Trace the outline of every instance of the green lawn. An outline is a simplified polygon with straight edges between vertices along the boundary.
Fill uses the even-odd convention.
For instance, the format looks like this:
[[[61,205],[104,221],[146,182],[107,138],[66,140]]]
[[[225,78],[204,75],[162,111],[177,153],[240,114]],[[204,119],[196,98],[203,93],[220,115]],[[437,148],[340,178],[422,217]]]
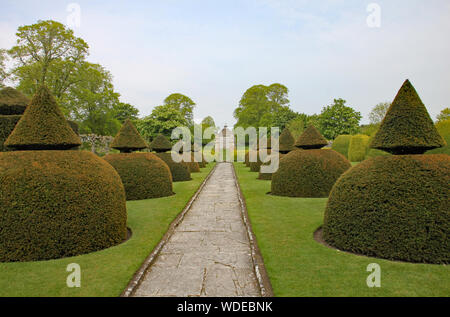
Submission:
[[[250,219],[276,296],[450,296],[450,270],[449,266],[402,263],[354,255],[338,251],[317,243],[313,238],[313,233],[323,222],[323,215],[327,199],[277,197],[265,194],[270,191],[270,181],[256,180],[257,173],[253,173],[241,163],[235,163],[236,170],[243,193],[245,197]],[[369,263],[378,263],[381,267],[381,288],[369,288],[366,284],[366,279],[370,272],[366,272],[366,268]]]
[[[94,253],[56,260],[36,262],[12,263],[0,263],[0,296],[119,296],[126,286],[135,272],[160,240],[167,230],[169,225],[182,210],[212,168],[215,163],[210,163],[207,167],[202,169],[201,173],[192,173],[192,181],[174,183],[174,189],[176,195],[162,198],[138,201],[131,201],[127,203],[128,217],[128,225],[132,230],[133,234],[130,240],[120,245]],[[66,279],[70,273],[65,271],[68,263],[78,263],[81,268],[81,288],[67,288]]]

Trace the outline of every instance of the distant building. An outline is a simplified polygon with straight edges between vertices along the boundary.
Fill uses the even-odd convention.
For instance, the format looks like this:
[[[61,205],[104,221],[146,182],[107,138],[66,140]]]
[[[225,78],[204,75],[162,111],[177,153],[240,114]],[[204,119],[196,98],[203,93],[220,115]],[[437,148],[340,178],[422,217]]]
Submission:
[[[215,139],[215,149],[216,153],[222,153],[226,150],[230,153],[226,159],[228,161],[233,161],[234,157],[235,142],[234,137],[234,133],[229,129],[228,128],[226,124],[225,124],[224,128],[218,133],[216,134]],[[224,159],[223,154],[220,157],[219,161],[225,160]]]

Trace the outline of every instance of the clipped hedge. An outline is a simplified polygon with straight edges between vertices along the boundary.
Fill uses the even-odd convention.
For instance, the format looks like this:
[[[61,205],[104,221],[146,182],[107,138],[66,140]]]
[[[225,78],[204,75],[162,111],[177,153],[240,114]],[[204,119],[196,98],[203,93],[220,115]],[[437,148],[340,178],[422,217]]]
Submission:
[[[188,166],[183,162],[178,163],[173,161],[172,157],[170,152],[165,152],[161,153],[155,153],[155,155],[162,159],[168,166],[171,172],[173,182],[184,181],[188,181],[192,179],[190,175],[190,172]]]
[[[3,145],[6,140],[13,130],[17,123],[20,119],[22,115],[0,115],[0,152],[7,151],[9,150],[5,147]]]
[[[272,178],[272,174],[274,173],[263,173],[260,171],[258,176],[257,179],[264,180],[271,180]],[[280,161],[282,157],[286,155],[287,154],[278,153],[278,158]],[[270,162],[266,163],[264,163],[260,166],[266,165],[270,165]],[[274,154],[275,156],[275,153]]]
[[[23,94],[17,90],[11,87],[6,87],[0,90],[0,115],[19,115],[23,114],[26,108],[30,101],[30,99]]]
[[[0,153],[0,262],[46,260],[78,255],[107,248],[123,242],[127,234],[126,224],[127,219],[124,188],[117,172],[105,161],[87,151],[21,151]]]
[[[368,148],[368,145],[370,137],[366,135],[353,135],[351,138],[349,145],[348,152],[348,157],[349,161],[354,162],[359,162],[364,160],[366,156]]]
[[[253,162],[249,162],[250,171],[253,172],[258,172],[260,171],[260,167],[263,163],[260,158],[260,151],[258,151],[257,154],[257,161]],[[261,151],[266,151],[267,154],[271,154],[271,149],[265,149]]]
[[[332,187],[336,181],[345,171],[351,167],[350,163],[343,155],[332,150],[314,149],[309,150],[294,150],[285,155],[280,161],[279,170],[272,175],[271,192],[274,195],[296,197],[327,197]]]
[[[162,197],[173,195],[172,182],[172,176],[169,168],[166,163],[154,154],[150,153],[118,153],[106,155],[104,159],[114,167],[120,176],[124,186],[127,200],[139,200]]]
[[[450,230],[450,203],[447,186],[450,182],[450,156],[443,154],[434,155],[401,155],[385,156],[369,159],[355,166],[341,177],[332,189],[325,212],[323,231],[324,238],[329,244],[346,251],[389,259],[431,263],[450,263],[450,241],[448,237]]]
[[[188,168],[190,173],[196,173],[200,172],[200,167],[198,162],[195,162],[194,158],[194,154],[195,153],[191,152],[191,161],[189,162],[184,162]]]
[[[436,123],[436,125],[435,125],[439,133],[445,141],[446,142],[446,146],[428,151],[427,154],[449,154],[450,156],[450,119]]]
[[[340,135],[336,137],[332,144],[331,148],[337,152],[343,155],[347,158],[348,158],[348,154],[350,142],[352,135]]]

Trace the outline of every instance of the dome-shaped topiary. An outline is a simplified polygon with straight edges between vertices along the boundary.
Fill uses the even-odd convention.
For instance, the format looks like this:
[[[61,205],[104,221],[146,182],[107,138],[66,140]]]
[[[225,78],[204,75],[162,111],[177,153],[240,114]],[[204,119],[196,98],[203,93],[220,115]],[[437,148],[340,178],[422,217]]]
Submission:
[[[364,160],[366,156],[368,149],[368,144],[370,137],[366,135],[362,135],[361,134],[357,135],[353,135],[351,138],[348,150],[348,160],[352,162],[359,162]]]
[[[20,261],[43,260],[76,255],[98,250],[120,243],[126,238],[126,217],[125,192],[119,175],[108,163],[89,152],[81,151],[63,151],[58,149],[70,149],[80,144],[79,139],[67,123],[53,98],[45,87],[40,87],[5,144],[27,151],[5,152],[0,154],[0,261]]]
[[[116,136],[111,144],[111,148],[118,149],[122,153],[130,153],[133,151],[140,150],[148,147],[146,143],[137,130],[131,121],[128,118],[124,123]]]
[[[341,177],[331,191],[325,213],[323,231],[325,241],[340,249],[376,257],[416,262],[439,263],[450,263],[450,242],[448,238],[450,227],[450,203],[447,186],[450,182],[450,156],[443,154],[434,155],[404,155],[382,156],[366,160],[355,166]]]
[[[295,140],[288,128],[285,128],[282,132],[279,137],[279,152],[284,154],[288,153],[294,149],[295,148],[294,146]]]
[[[413,86],[407,79],[402,86],[388,110],[382,122],[378,131],[372,141],[371,148],[379,149],[394,154],[421,154],[428,150],[441,147],[447,145],[437,131],[425,107]]]
[[[37,149],[44,150],[61,150],[70,149],[81,145],[80,139],[75,133],[65,119],[61,111],[54,98],[45,86],[40,86],[32,99],[30,104],[9,137],[3,145],[19,150],[33,150]]]
[[[21,151],[0,153],[0,229],[0,262],[45,260],[78,255],[106,248],[120,243],[126,239],[126,223],[127,219],[124,188],[119,176],[108,163],[88,151],[56,151]]]
[[[332,144],[331,148],[337,152],[343,155],[347,158],[348,158],[348,148],[349,150],[350,141],[352,137],[352,135],[340,135],[336,137]]]
[[[323,137],[319,131],[312,125],[310,125],[299,137],[296,141],[294,145],[298,148],[305,149],[319,149],[323,147],[328,144],[327,140]]]
[[[257,179],[264,180],[271,180],[272,178],[272,174],[274,173],[265,173],[261,172],[261,166],[268,165],[272,164],[271,163],[270,160],[269,162],[261,164],[260,169],[259,175],[258,175]],[[277,153],[278,153],[278,159],[279,160],[281,160],[286,154],[279,153],[278,152],[275,152],[271,154],[271,158],[272,157]]]
[[[160,134],[155,137],[155,138],[151,143],[150,148],[151,146],[151,150],[156,152],[159,153],[170,151],[172,149],[172,145],[171,143],[164,135]]]
[[[30,102],[30,99],[23,94],[17,90],[11,87],[6,87],[0,90],[0,115],[19,115],[23,114],[26,108]]]
[[[192,179],[190,175],[190,172],[188,166],[183,162],[178,163],[174,161],[173,160],[170,152],[166,152],[164,153],[160,152],[155,154],[157,156],[163,160],[168,166],[171,172],[173,182],[184,181],[188,181]]]
[[[108,154],[103,158],[114,167],[119,174],[124,186],[127,200],[139,200],[162,197],[173,195],[172,182],[172,178],[170,170],[166,163],[154,154],[150,153],[119,153],[115,154]]]
[[[200,168],[199,163],[195,161],[194,152],[191,152],[190,162],[184,162],[188,168],[190,173],[196,173],[200,172]]]
[[[278,171],[272,174],[271,193],[274,195],[296,197],[327,197],[332,187],[338,178],[347,170],[351,167],[350,162],[342,155],[332,150],[313,149],[309,150],[303,150],[299,149],[290,152],[283,157],[280,162]]]
[[[194,163],[194,157],[198,155],[201,160],[202,161],[195,162],[198,164],[199,168],[203,168],[206,167],[207,163],[204,156],[202,152],[202,147],[199,145],[195,143],[191,145],[191,150],[193,153],[192,160]],[[202,154],[199,154],[200,153]]]

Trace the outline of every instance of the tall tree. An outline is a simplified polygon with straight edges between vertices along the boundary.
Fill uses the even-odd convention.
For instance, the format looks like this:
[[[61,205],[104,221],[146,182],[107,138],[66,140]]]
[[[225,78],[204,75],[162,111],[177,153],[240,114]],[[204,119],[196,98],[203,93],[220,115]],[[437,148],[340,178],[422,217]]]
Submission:
[[[180,111],[182,115],[186,120],[188,126],[192,126],[194,122],[193,119],[193,110],[196,104],[195,103],[192,99],[182,94],[178,93],[174,93],[166,97],[164,101],[164,105],[171,106],[175,107],[178,111]]]
[[[321,113],[318,118],[317,123],[319,124],[319,128],[323,135],[328,139],[333,139],[341,134],[356,134],[359,130],[359,122],[361,119],[361,114],[352,108],[345,105],[346,101],[340,98],[334,100],[333,104],[328,106],[324,107]]]
[[[383,102],[379,103],[375,106],[374,107],[369,114],[369,119],[371,124],[376,124],[374,125],[380,124],[386,114],[387,111],[391,104],[390,102]]]
[[[205,117],[202,121],[202,124],[206,126],[213,127],[215,127],[216,126],[214,120],[211,116],[209,116]]]
[[[448,108],[443,109],[437,117],[437,122],[441,122],[447,120],[449,120],[450,118],[450,108],[446,107]]]
[[[5,63],[7,58],[6,51],[5,49],[0,49],[0,88],[2,88],[6,85],[4,83],[6,79],[8,76],[8,72],[7,72]]]
[[[129,119],[133,121],[135,121],[138,119],[139,111],[137,108],[130,104],[126,103],[119,102],[118,104],[114,106],[114,118],[116,119],[123,124],[127,119]]]
[[[163,134],[170,139],[173,128],[187,126],[187,121],[185,117],[181,114],[177,106],[169,104],[170,105],[162,105],[155,107],[150,115],[142,119],[137,121],[136,126],[140,133],[148,141],[152,141],[159,133]]]
[[[270,125],[272,121],[272,114],[279,111],[284,107],[288,107],[289,102],[288,95],[288,89],[284,85],[275,83],[269,86],[261,85],[255,85],[246,90],[240,100],[239,105],[234,112],[234,116],[237,120],[236,126],[241,126],[245,128],[250,126],[257,127]]]
[[[68,61],[75,64],[84,60],[88,53],[88,46],[86,42],[80,38],[74,36],[73,31],[67,28],[63,24],[50,20],[45,21],[39,21],[35,24],[23,26],[18,28],[16,45],[11,48],[8,53],[17,63],[17,67],[13,70],[13,74],[20,70],[23,76],[25,69],[31,80],[35,80],[37,84],[46,83],[47,75],[49,69],[52,64],[57,61]]]

